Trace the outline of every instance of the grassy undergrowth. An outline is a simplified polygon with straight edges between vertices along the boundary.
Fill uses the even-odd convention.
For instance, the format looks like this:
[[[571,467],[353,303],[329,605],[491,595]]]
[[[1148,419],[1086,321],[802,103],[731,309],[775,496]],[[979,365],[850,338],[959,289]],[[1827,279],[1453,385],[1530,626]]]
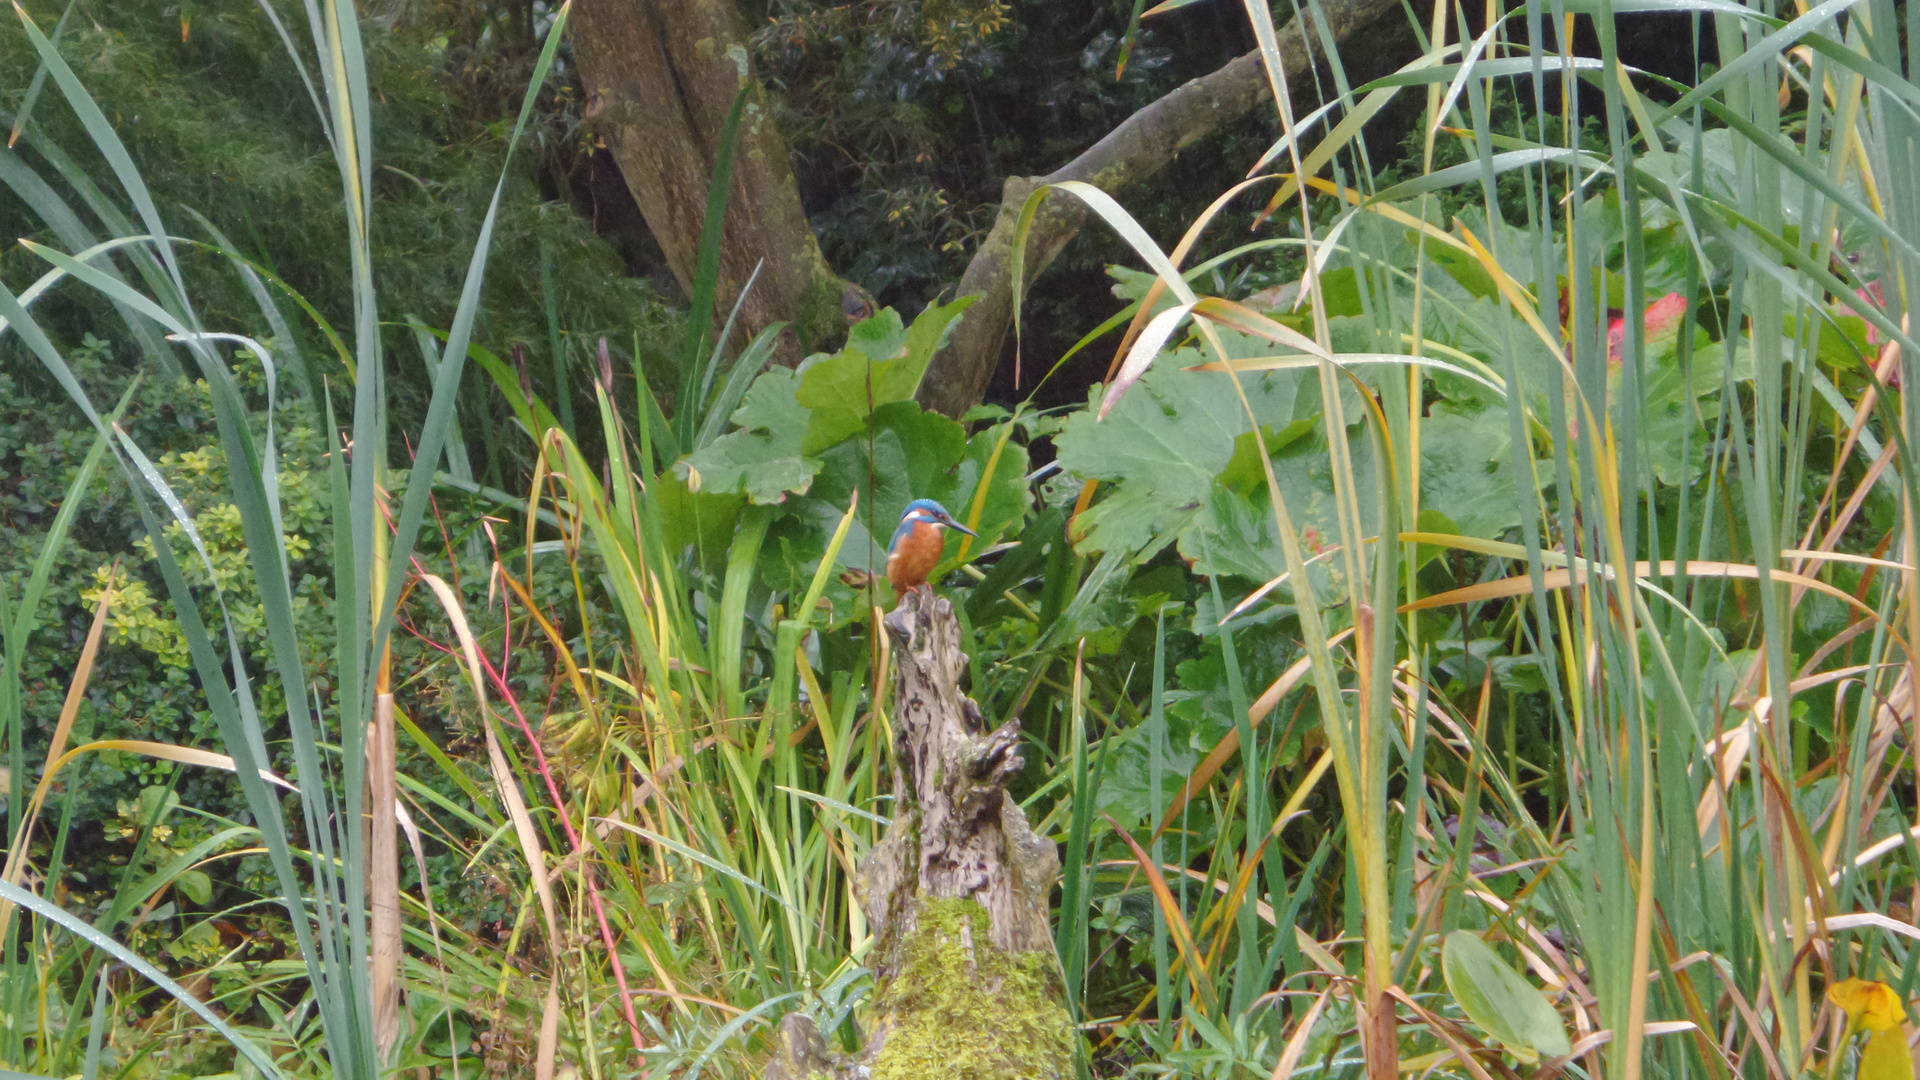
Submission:
[[[300,633],[276,356],[285,290],[215,326],[196,316],[194,276],[107,120],[31,19],[23,31],[103,163],[96,214],[121,238],[96,251],[25,246],[47,277],[0,292],[6,349],[63,383],[95,440],[61,512],[75,513],[97,470],[122,470],[180,627],[165,632],[206,692],[219,746],[73,744],[71,727],[116,606],[135,602],[134,577],[101,589],[44,768],[27,759],[21,652],[64,540],[57,524],[22,596],[5,596],[0,718],[11,777],[0,1066],[39,1075],[308,1074],[755,1075],[781,1015],[805,1009],[842,1049],[857,1048],[871,990],[856,870],[889,813],[887,648],[874,631],[883,540],[909,498],[937,496],[981,538],[953,537],[942,579],[963,612],[974,694],[988,715],[1023,719],[1030,765],[1017,790],[1038,830],[1064,845],[1055,939],[1090,1074],[1709,1077],[1910,1077],[1905,1004],[1917,990],[1913,677],[1920,622],[1910,415],[1915,107],[1900,10],[1885,0],[1840,0],[1800,13],[1674,0],[1718,46],[1719,65],[1683,87],[1625,68],[1612,51],[1621,5],[1496,8],[1477,37],[1459,7],[1435,6],[1424,55],[1387,80],[1349,89],[1334,56],[1324,108],[1276,86],[1283,139],[1186,234],[1164,248],[1108,197],[1074,184],[1035,197],[1085,200],[1147,268],[1115,271],[1125,308],[1087,340],[1116,344],[1109,380],[1072,410],[977,410],[965,425],[920,411],[911,394],[964,301],[862,323],[841,352],[761,373],[766,344],[684,355],[670,395],[602,353],[592,403],[570,423],[507,363],[474,346],[491,217],[446,328],[383,326],[369,225],[370,107],[353,12],[315,6],[303,56],[341,177],[354,315],[331,336],[352,385],[304,400],[326,442],[321,519],[334,530],[323,632]],[[201,377],[243,560],[216,561],[192,515],[34,317],[42,297],[89,288],[126,312],[125,331]],[[137,849],[116,886],[82,905],[62,873],[73,758],[112,749],[233,773],[248,815],[221,821],[151,786],[123,811]],[[508,406],[535,473],[483,521],[459,437],[464,363]],[[1380,185],[1356,136],[1401,94],[1425,94],[1424,168]],[[396,341],[434,358],[434,392],[417,431],[388,425],[384,373]],[[263,858],[257,900],[216,909],[208,875],[239,845]],[[1193,267],[1188,250],[1263,199],[1274,229]],[[1603,117],[1604,147],[1564,145],[1585,108]],[[1248,295],[1216,293],[1290,265],[1299,282]],[[451,853],[490,900],[424,869]],[[1579,19],[1596,29],[1599,56],[1571,53]],[[265,743],[266,707],[285,712],[287,742]],[[259,634],[268,667],[252,671],[240,643]],[[1247,5],[1271,60],[1272,13]],[[443,747],[425,717],[467,736]]]

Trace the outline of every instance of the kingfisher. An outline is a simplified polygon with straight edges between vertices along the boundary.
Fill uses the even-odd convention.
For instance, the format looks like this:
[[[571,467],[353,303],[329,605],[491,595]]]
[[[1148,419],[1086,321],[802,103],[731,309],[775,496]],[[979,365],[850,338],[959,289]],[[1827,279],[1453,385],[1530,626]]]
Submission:
[[[925,585],[944,552],[944,530],[949,527],[971,536],[978,536],[972,530],[956,521],[940,503],[929,499],[918,499],[909,504],[891,541],[887,561],[887,576],[895,591],[897,604],[911,589]]]

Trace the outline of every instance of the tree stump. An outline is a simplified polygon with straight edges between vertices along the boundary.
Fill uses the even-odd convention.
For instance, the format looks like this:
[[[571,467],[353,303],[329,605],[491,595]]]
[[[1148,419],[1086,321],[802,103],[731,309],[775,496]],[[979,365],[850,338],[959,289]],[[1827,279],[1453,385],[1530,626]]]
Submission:
[[[797,1080],[812,1076],[869,1077],[874,1080],[1057,1078],[1073,1073],[1073,1028],[1064,1005],[1060,967],[1049,929],[1048,899],[1059,866],[1053,845],[1033,832],[1021,808],[1004,790],[1020,767],[1017,720],[989,731],[977,705],[959,690],[966,661],[951,603],[924,586],[911,592],[884,621],[898,672],[892,722],[895,754],[893,823],[859,868],[862,903],[876,940],[868,961],[875,978],[876,1019],[863,1052],[849,1057],[828,1053],[811,1020],[796,1013],[786,1018],[768,1080]]]

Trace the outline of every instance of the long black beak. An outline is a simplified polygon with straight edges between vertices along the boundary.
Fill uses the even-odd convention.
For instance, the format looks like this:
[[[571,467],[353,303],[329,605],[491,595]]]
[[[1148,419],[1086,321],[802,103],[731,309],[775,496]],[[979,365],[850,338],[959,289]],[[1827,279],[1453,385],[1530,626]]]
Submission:
[[[942,523],[946,526],[957,530],[967,535],[977,538],[977,533],[955,520],[949,515],[943,518]]]

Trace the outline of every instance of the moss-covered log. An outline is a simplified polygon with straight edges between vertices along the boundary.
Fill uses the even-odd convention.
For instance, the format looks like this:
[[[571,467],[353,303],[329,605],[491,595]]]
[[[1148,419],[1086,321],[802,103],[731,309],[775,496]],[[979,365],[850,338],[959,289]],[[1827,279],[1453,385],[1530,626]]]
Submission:
[[[1073,1072],[1073,1031],[1049,926],[1047,897],[1060,865],[1052,844],[1035,834],[1005,785],[1020,768],[1017,720],[990,730],[977,705],[959,689],[967,663],[952,605],[924,587],[910,593],[884,621],[896,656],[894,818],[887,834],[859,867],[863,906],[876,939],[869,963],[874,970],[876,1014],[863,1052],[852,1059],[829,1053],[809,1020],[794,1013],[781,1027],[779,1052],[765,1075],[776,1080],[863,1075],[876,1080],[1061,1078]]]

